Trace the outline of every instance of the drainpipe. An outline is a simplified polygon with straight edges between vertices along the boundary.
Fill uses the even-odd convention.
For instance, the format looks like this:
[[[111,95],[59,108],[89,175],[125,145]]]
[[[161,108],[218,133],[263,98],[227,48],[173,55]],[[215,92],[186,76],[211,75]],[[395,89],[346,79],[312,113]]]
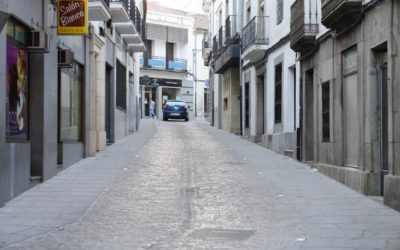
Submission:
[[[396,0],[392,0],[391,3],[391,10],[390,31],[390,50],[391,76],[392,90],[394,90],[393,84],[395,81],[394,82],[395,76],[395,70],[396,70],[394,57],[397,56],[397,49],[395,40],[394,29],[394,13],[395,15],[394,8],[394,1]],[[394,121],[393,115],[394,113],[394,107],[393,103],[395,103],[394,98],[395,100],[395,95],[392,93],[396,93],[396,91],[390,91],[392,94],[392,120],[389,132],[391,132],[392,136],[393,137],[394,132]],[[389,164],[389,169],[390,173],[388,174],[394,175],[398,174],[396,171],[394,163],[394,159],[393,157],[395,154],[394,149],[394,145],[393,147],[389,147],[392,151],[391,156],[392,154],[392,164]],[[394,141],[394,137],[392,140],[390,141]]]

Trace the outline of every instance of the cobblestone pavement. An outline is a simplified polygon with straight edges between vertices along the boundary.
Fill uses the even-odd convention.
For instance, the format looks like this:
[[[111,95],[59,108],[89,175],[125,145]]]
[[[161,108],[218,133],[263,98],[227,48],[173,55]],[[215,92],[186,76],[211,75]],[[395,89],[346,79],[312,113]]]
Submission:
[[[131,157],[112,184],[106,188],[79,220],[6,247],[5,249],[400,249],[400,213],[390,209],[377,202],[357,193],[298,162],[271,152],[257,145],[244,141],[238,137],[199,123],[169,122],[151,121],[156,124],[155,135],[143,147],[135,157]],[[118,145],[122,148],[136,138],[132,137]],[[118,157],[110,156],[110,160],[119,163]],[[83,198],[90,189],[81,191]]]

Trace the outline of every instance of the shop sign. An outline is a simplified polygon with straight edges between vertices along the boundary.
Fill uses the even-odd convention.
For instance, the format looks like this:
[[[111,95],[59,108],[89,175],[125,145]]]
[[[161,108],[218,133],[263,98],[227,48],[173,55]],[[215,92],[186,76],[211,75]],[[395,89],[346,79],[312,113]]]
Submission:
[[[140,84],[143,85],[157,86],[170,87],[182,87],[182,80],[174,79],[153,78],[152,78],[144,76],[146,77],[140,77]]]
[[[58,0],[58,35],[86,35],[88,32],[88,7],[87,0]]]

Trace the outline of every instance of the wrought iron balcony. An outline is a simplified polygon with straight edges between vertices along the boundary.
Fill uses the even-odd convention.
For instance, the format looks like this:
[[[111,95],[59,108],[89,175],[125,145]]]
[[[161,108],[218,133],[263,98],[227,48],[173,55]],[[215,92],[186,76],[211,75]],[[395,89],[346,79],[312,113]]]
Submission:
[[[225,43],[233,39],[238,35],[237,24],[237,16],[235,15],[229,15],[225,21]]]
[[[221,26],[218,33],[218,50],[222,48],[224,45],[225,38],[224,37],[225,33],[224,35],[224,26]]]
[[[252,45],[267,45],[269,44],[269,40],[267,36],[267,29],[266,31],[268,17],[264,16],[257,16],[252,18],[248,24],[243,28],[242,33],[242,40],[243,50],[245,50]]]
[[[141,57],[139,60],[139,64],[141,68],[146,69],[167,71],[180,72],[186,72],[187,70],[187,60],[183,59],[178,59],[176,58],[169,60],[163,57],[159,57],[151,56],[153,57],[144,56],[146,57]]]
[[[316,35],[319,27],[317,21],[316,4],[316,0],[307,1],[307,6],[304,0],[296,0],[291,7],[291,15],[290,38],[290,45],[293,50],[297,52],[304,52],[310,49],[314,46],[315,42]]]
[[[362,0],[321,0],[322,8],[322,16],[321,21],[327,28],[336,29],[342,29],[352,24],[359,16],[361,12],[362,8]]]
[[[207,33],[209,32],[205,33],[204,32],[202,43],[202,54],[204,62],[204,65],[207,66],[209,65],[210,57],[212,49],[211,46],[211,33]]]
[[[212,42],[213,49],[212,47],[212,52],[215,56],[218,52],[218,38],[216,34],[213,38],[213,44]]]
[[[205,33],[204,32],[202,43],[202,47],[203,51],[206,49],[211,49],[211,33],[207,33],[209,32]]]

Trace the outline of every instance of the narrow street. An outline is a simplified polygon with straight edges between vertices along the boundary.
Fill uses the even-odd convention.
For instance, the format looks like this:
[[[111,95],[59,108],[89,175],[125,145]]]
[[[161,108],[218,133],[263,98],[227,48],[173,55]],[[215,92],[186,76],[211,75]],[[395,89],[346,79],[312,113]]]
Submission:
[[[291,159],[271,152],[259,146],[200,122],[191,122],[143,120],[139,132],[120,141],[95,157],[86,159],[60,173],[52,179],[20,195],[0,209],[0,248],[11,249],[229,249],[400,249],[400,213],[395,211],[328,178],[308,166]]]

